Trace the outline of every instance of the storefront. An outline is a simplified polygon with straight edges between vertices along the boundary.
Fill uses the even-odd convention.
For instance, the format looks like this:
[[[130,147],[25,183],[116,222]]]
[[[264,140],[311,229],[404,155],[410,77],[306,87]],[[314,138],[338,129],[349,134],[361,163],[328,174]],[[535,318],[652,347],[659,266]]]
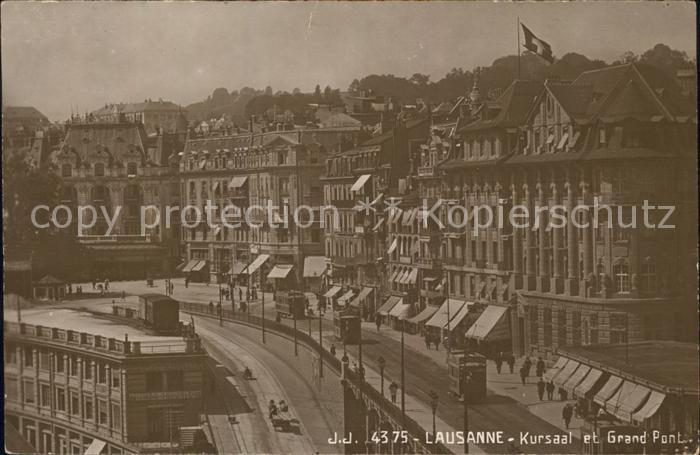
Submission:
[[[471,324],[465,334],[465,338],[470,345],[470,350],[474,350],[483,354],[491,358],[496,352],[509,352],[511,348],[510,324],[508,318],[508,307],[499,305],[488,305],[481,313],[477,319]]]

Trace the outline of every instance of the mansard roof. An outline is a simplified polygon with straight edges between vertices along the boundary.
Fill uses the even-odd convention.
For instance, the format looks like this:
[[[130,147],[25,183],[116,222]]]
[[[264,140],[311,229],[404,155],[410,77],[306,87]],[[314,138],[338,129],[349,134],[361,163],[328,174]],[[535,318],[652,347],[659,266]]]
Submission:
[[[485,104],[481,112],[480,118],[460,129],[460,131],[473,131],[491,128],[499,127],[503,128],[520,126],[537,96],[542,91],[542,83],[538,81],[515,80],[510,85],[497,100]],[[489,112],[495,113],[494,117],[490,118]]]

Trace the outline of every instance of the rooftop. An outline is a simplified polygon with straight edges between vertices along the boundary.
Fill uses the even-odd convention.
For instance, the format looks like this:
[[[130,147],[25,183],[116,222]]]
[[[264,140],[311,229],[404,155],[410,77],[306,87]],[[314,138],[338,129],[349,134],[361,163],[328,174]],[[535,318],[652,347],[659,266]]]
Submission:
[[[71,331],[79,333],[86,333],[97,336],[123,341],[128,335],[128,341],[141,343],[141,353],[156,353],[160,352],[181,353],[187,352],[187,344],[183,337],[177,336],[163,336],[153,335],[144,330],[112,318],[104,317],[85,311],[64,308],[50,309],[42,306],[22,310],[21,316],[23,324],[48,328],[57,328],[64,331]],[[17,323],[17,311],[6,309],[4,313],[4,322],[9,323]]]
[[[699,370],[698,348],[697,344],[668,341],[653,340],[626,344],[602,344],[586,346],[567,347],[559,350],[559,354],[595,366],[612,373],[620,372],[638,378],[669,388],[681,388],[698,393]]]

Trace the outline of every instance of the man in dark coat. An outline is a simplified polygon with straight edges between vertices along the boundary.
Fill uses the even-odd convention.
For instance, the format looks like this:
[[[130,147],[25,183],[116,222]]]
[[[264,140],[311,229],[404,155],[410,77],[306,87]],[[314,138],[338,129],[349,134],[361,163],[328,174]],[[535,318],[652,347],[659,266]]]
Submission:
[[[544,397],[545,388],[546,386],[542,378],[540,377],[538,382],[537,384],[537,388],[538,394],[540,401],[543,401]]]
[[[502,373],[501,372],[503,361],[503,353],[501,352],[496,353],[495,362],[498,374]]]
[[[553,395],[555,388],[555,386],[552,380],[550,380],[546,385],[546,389],[548,400],[552,400],[553,399]]]
[[[562,412],[562,416],[566,427],[568,430],[573,414],[573,408],[570,404],[566,404],[563,409]]]
[[[541,356],[540,358],[539,356],[536,366],[536,374],[539,378],[540,377],[544,374],[545,367],[545,363]]]
[[[511,353],[509,353],[506,360],[508,364],[511,375],[514,371],[515,358],[513,354]]]

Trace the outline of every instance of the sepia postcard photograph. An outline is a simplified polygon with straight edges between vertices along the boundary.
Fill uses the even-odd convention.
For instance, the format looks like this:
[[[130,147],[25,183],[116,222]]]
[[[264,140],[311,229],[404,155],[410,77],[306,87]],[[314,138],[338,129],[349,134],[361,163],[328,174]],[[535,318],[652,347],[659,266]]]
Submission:
[[[4,1],[0,4],[2,128],[3,451],[22,455],[239,454],[699,454],[699,419],[697,9],[692,1],[499,2],[481,1],[328,2]]]

